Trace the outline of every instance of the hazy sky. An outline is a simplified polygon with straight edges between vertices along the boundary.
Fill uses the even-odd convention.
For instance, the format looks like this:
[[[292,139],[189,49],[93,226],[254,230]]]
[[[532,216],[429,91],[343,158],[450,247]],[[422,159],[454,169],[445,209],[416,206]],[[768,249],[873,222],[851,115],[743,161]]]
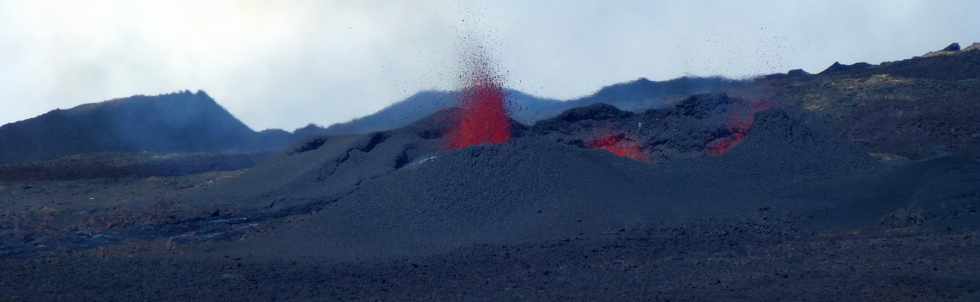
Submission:
[[[255,130],[273,127],[291,129],[310,123],[329,124],[368,114],[423,89],[451,89],[457,87],[461,50],[473,44],[485,45],[510,86],[540,96],[567,98],[586,95],[605,85],[644,77],[659,80],[686,75],[720,75],[743,77],[800,68],[816,73],[835,61],[873,63],[910,57],[957,42],[965,45],[980,40],[980,1],[784,1],[362,1],[86,1],[0,0],[0,124],[25,119],[53,109],[137,94],[156,94],[188,89],[206,91]]]

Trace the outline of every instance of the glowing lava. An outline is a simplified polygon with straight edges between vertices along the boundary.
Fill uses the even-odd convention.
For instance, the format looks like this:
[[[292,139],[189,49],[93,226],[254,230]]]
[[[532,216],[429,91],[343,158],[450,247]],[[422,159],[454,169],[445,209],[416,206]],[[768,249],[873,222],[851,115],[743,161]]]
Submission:
[[[497,77],[492,76],[486,68],[476,68],[469,77],[469,82],[461,95],[461,110],[455,127],[449,135],[449,149],[461,149],[476,145],[491,144],[504,144],[511,138],[511,125],[505,105],[505,93]]]
[[[725,155],[744,140],[753,126],[756,113],[768,110],[773,107],[773,103],[766,101],[754,101],[747,107],[733,109],[729,114],[728,121],[728,130],[732,133],[728,136],[724,137],[715,140],[709,143],[705,151],[706,154],[712,156],[720,156]]]
[[[589,148],[605,150],[617,156],[631,159],[639,161],[649,161],[649,156],[644,152],[638,143],[625,137],[626,136],[621,134],[619,135],[609,135],[601,137],[592,141],[588,145]]]

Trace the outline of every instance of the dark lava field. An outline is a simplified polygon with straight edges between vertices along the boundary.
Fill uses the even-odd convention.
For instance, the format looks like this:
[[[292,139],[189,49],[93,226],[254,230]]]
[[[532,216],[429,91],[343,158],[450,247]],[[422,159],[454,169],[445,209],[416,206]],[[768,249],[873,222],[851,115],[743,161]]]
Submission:
[[[469,108],[445,108],[406,126],[362,134],[320,134],[298,138],[285,149],[186,153],[114,152],[80,154],[49,160],[0,164],[0,301],[515,301],[980,301],[980,135],[978,129],[980,110],[980,50],[877,65],[835,65],[819,75],[799,71],[762,77],[717,91],[681,96],[662,107],[628,111],[604,103],[584,104],[529,125],[505,118],[506,141],[462,146],[450,144]]]

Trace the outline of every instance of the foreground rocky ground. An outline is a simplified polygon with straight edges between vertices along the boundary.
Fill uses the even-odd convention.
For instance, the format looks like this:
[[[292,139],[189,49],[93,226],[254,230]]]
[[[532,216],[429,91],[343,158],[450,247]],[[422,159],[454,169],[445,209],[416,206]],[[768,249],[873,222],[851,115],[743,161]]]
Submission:
[[[239,301],[302,301],[451,300],[716,301],[974,301],[980,297],[980,254],[976,231],[915,228],[853,230],[846,232],[811,234],[797,230],[788,222],[765,222],[762,215],[753,222],[736,223],[708,222],[682,227],[621,229],[597,238],[574,237],[556,241],[511,245],[479,245],[433,256],[379,261],[336,263],[302,259],[229,256],[206,247],[167,249],[167,242],[147,242],[76,252],[46,254],[28,258],[7,258],[0,261],[5,277],[0,279],[0,290],[8,301],[35,301],[230,300]]]
[[[346,257],[343,249],[321,241],[352,240],[329,228],[350,228],[340,222],[324,225],[351,206],[367,212],[377,188],[402,178],[367,180],[349,198],[314,207],[291,207],[254,211],[245,204],[240,208],[223,207],[218,210],[192,202],[193,196],[209,196],[208,190],[233,184],[264,168],[164,177],[138,177],[4,182],[3,250],[7,253],[0,260],[0,292],[4,301],[33,301],[232,300],[238,301],[519,300],[645,301],[975,301],[980,297],[980,259],[977,222],[976,160],[951,158],[900,164],[868,177],[883,180],[883,185],[864,181],[817,181],[812,188],[819,199],[838,199],[827,186],[860,193],[856,186],[889,188],[898,194],[872,195],[872,201],[889,195],[901,200],[895,210],[886,202],[863,201],[863,208],[800,209],[770,201],[746,211],[734,206],[728,215],[713,215],[676,222],[601,223],[595,220],[614,219],[600,210],[582,213],[574,200],[516,208],[541,221],[584,225],[583,231],[559,232],[541,237],[530,234],[504,240],[479,238],[513,231],[470,231],[460,238],[443,234],[453,230],[436,230],[428,235],[470,242],[457,247],[445,246],[430,252],[406,251],[406,246],[396,242],[380,244],[363,237],[385,229],[384,223],[406,223],[398,216],[354,219],[364,232],[353,237],[378,248],[362,259]],[[560,144],[545,148],[530,142],[528,147],[478,148],[435,160],[431,165],[394,174],[420,173],[473,158],[502,165],[500,169],[530,170],[521,165],[542,162],[522,150],[580,152]],[[692,180],[674,174],[656,174],[673,166],[643,164],[584,149],[580,161],[603,161],[654,172],[652,182],[674,187]],[[778,197],[802,188],[761,178],[733,181],[732,187],[716,189],[727,193],[728,200],[717,199],[717,206],[749,202],[745,197],[773,194],[759,189],[733,189],[761,182],[780,187]],[[527,224],[513,215],[481,210],[475,214],[512,219],[490,227]],[[469,226],[409,220],[402,228],[423,222],[461,232]],[[423,212],[447,206],[418,199],[414,208]],[[834,211],[884,212],[860,219]],[[621,207],[615,200],[600,200],[586,204]],[[711,183],[712,176],[693,170],[704,182]],[[676,184],[666,181],[667,177],[682,177]],[[400,212],[400,207],[385,206],[386,211]],[[648,192],[671,192],[668,187]],[[520,166],[506,166],[515,158]],[[696,199],[703,195],[679,195]]]

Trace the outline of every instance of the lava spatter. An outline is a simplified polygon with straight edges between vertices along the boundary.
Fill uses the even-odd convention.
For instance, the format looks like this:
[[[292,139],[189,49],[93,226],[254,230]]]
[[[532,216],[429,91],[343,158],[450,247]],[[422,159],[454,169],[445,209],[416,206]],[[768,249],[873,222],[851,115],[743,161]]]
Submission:
[[[731,134],[727,136],[717,139],[709,143],[704,152],[710,156],[723,156],[729,152],[743,141],[748,135],[754,124],[755,118],[755,114],[769,109],[773,107],[772,103],[768,101],[755,101],[747,106],[736,108],[730,111],[727,123],[727,127]]]
[[[617,156],[645,162],[650,161],[649,155],[643,151],[639,143],[629,139],[623,134],[617,135],[609,135],[603,136],[589,142],[588,147],[590,148],[602,150],[609,152]]]
[[[501,78],[493,73],[486,56],[479,55],[473,57],[466,78],[466,85],[461,94],[461,109],[455,126],[449,134],[448,148],[456,150],[476,145],[493,144],[502,144],[508,142],[512,136],[509,116],[505,104],[505,94],[502,83]]]

